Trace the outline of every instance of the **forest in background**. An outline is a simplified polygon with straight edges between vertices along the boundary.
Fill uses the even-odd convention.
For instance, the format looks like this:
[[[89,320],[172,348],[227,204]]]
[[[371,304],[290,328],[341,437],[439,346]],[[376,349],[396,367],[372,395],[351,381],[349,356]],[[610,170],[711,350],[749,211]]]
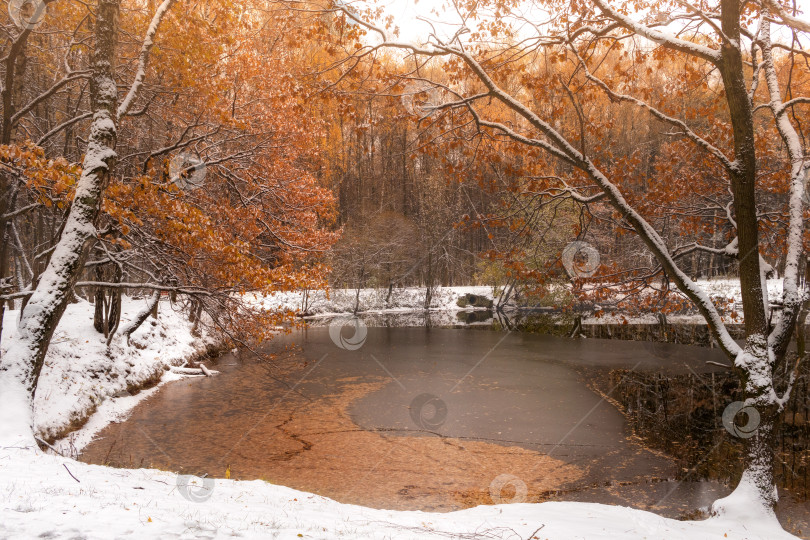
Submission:
[[[549,185],[572,170],[535,150],[483,131],[460,110],[440,107],[450,96],[449,88],[472,86],[475,78],[452,59],[429,67],[393,50],[355,57],[368,38],[367,32],[340,12],[316,4],[242,3],[209,1],[178,9],[172,3],[123,4],[115,73],[119,93],[128,110],[120,121],[115,174],[106,193],[99,229],[76,292],[96,303],[97,327],[105,335],[116,330],[122,290],[179,294],[193,319],[206,310],[220,327],[236,332],[235,318],[250,317],[234,300],[233,292],[323,288],[352,288],[483,284],[526,293],[526,302],[542,302],[550,283],[579,281],[564,270],[563,251],[572,241],[586,241],[598,251],[600,283],[628,283],[633,294],[654,288],[664,297],[670,287],[665,273],[619,213],[597,197],[584,204]],[[0,273],[7,307],[22,307],[44,269],[65,222],[92,120],[90,82],[92,10],[81,4],[52,1],[42,19],[25,29],[4,13],[5,50],[2,65],[2,242]],[[502,81],[572,134],[586,152],[608,159],[612,172],[624,178],[625,195],[639,204],[693,279],[736,275],[737,263],[723,251],[734,237],[730,195],[718,164],[672,132],[672,125],[579,80],[576,60],[561,45],[502,61]],[[697,63],[649,43],[619,41],[591,51],[603,70],[699,132],[711,132],[720,146],[731,142],[722,86]],[[765,143],[773,138],[772,118],[757,116],[763,170],[759,179],[762,244],[776,272],[783,270],[787,221],[786,156],[779,144]],[[778,55],[778,76],[790,91],[808,81],[808,55]],[[141,38],[157,8],[166,7],[163,28],[145,66]],[[506,124],[520,125],[519,115],[493,102],[488,109]],[[790,111],[801,129],[801,104]],[[605,300],[605,291],[591,290],[591,297]],[[137,94],[128,86],[138,80]]]
[[[323,84],[343,107],[328,131],[325,180],[337,198],[342,236],[330,252],[331,284],[340,287],[438,286],[474,284],[498,287],[500,292],[521,291],[524,303],[554,303],[593,299],[610,303],[612,291],[598,285],[582,289],[582,280],[621,286],[626,297],[616,305],[628,308],[680,310],[688,304],[670,294],[675,289],[661,265],[622,215],[592,186],[580,200],[563,187],[577,172],[537,149],[484,130],[456,92],[474,94],[476,76],[457,59],[427,60],[383,49],[352,57],[352,61],[327,59],[317,71],[333,77]],[[503,87],[538,111],[594,159],[605,160],[610,173],[622,178],[622,193],[648,219],[672,250],[678,265],[694,279],[738,276],[737,254],[727,248],[736,236],[732,195],[721,164],[674,129],[671,120],[675,117],[725,151],[734,145],[723,81],[706,69],[701,59],[687,58],[650,42],[620,41],[606,45],[594,41],[588,57],[615,83],[615,91],[589,84],[578,59],[564,47],[525,45],[513,34],[502,31],[503,46],[484,44],[477,54],[490,57],[486,64]],[[790,160],[769,116],[761,113],[754,117],[760,167],[757,180],[759,232],[769,277],[781,276],[786,265]],[[808,54],[775,52],[776,74],[789,102],[810,77]],[[592,271],[572,273],[565,268],[565,249],[575,241],[594,248],[598,264]],[[526,125],[521,115],[489,97],[485,111],[506,126]],[[805,106],[799,98],[788,112],[805,147]],[[580,294],[563,300],[548,285],[573,283]],[[344,16],[341,43],[351,42],[352,32],[366,32]],[[639,112],[640,105],[617,92],[627,92],[659,109]],[[751,95],[767,101],[767,90],[761,84]],[[361,49],[362,39],[347,49]]]

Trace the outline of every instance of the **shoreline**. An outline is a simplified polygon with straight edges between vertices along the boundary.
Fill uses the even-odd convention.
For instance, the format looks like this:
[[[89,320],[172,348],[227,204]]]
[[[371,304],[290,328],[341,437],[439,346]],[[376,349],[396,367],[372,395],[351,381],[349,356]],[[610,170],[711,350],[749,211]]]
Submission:
[[[55,332],[45,360],[34,400],[35,436],[65,452],[70,452],[70,435],[82,431],[91,432],[123,417],[141,400],[162,384],[181,377],[170,372],[170,368],[221,351],[225,343],[215,336],[206,334],[196,337],[191,333],[192,325],[182,313],[174,310],[168,300],[159,303],[158,319],[148,318],[132,336],[128,345],[124,336],[116,335],[108,348],[104,336],[93,328],[93,304],[83,301],[69,305]],[[125,297],[122,304],[121,326],[134,317],[145,304],[145,299]],[[16,334],[18,310],[8,310],[4,318],[3,346]],[[79,441],[75,436],[74,447]]]

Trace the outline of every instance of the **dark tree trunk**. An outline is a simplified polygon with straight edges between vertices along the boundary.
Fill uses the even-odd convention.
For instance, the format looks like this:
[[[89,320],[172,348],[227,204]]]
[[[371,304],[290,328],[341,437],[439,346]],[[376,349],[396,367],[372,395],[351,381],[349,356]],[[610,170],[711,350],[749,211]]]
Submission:
[[[13,93],[16,86],[16,74],[18,61],[23,54],[31,29],[26,28],[16,37],[12,44],[8,54],[5,59],[5,75],[2,94],[3,113],[0,128],[0,143],[8,145],[11,141],[12,125],[12,118],[15,112],[13,100]]]
[[[111,342],[113,336],[117,330],[120,323],[122,300],[122,289],[117,287],[111,290],[108,305],[108,310],[105,319],[105,337],[107,337],[107,345]],[[116,266],[114,277],[114,283],[121,283],[123,272],[121,266]]]
[[[759,427],[751,437],[745,440],[744,466],[745,472],[742,481],[755,487],[765,505],[772,509],[776,502],[773,444],[773,431],[777,421],[778,409],[772,398],[773,386],[773,367],[769,358],[768,340],[768,324],[764,301],[765,295],[761,273],[756,202],[756,154],[752,106],[745,77],[741,49],[730,42],[723,41],[719,66],[724,85],[733,132],[736,169],[731,174],[731,184],[738,239],[738,260],[746,337],[745,362],[735,362],[745,390],[745,398],[751,400],[760,417]],[[721,25],[724,35],[740,44],[740,30],[741,4],[739,0],[721,0]]]
[[[746,336],[766,335],[767,326],[761,282],[755,185],[756,177],[756,155],[752,107],[744,74],[741,50],[725,42],[722,48],[722,59],[719,66],[724,85],[734,137],[734,147],[737,170],[731,177],[731,184],[737,228],[739,253],[738,257]],[[722,10],[722,31],[731,39],[740,40],[740,0],[723,0],[721,4]]]
[[[96,331],[105,335],[106,337],[105,326],[105,307],[106,297],[104,289],[101,287],[94,287],[94,327]],[[95,269],[95,281],[103,281],[103,275],[102,266],[98,265]]]

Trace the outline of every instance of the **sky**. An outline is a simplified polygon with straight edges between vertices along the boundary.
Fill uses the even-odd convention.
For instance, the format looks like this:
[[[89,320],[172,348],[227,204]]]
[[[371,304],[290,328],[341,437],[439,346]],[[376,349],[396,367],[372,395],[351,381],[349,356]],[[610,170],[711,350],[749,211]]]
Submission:
[[[380,0],[380,4],[384,7],[385,12],[393,17],[396,25],[400,27],[400,35],[403,41],[412,41],[416,42],[425,41],[431,28],[425,23],[416,19],[419,15],[434,20],[458,20],[451,11],[447,12],[443,6],[447,5],[450,0]],[[797,0],[797,7],[805,14],[801,17],[810,21],[810,0]],[[437,11],[440,15],[436,15],[433,11]]]

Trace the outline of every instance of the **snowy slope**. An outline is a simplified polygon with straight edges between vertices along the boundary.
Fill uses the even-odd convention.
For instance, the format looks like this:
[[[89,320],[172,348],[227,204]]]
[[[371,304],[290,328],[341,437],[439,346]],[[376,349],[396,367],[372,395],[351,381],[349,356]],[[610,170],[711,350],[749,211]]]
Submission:
[[[62,432],[68,427],[83,422],[88,412],[96,408],[112,409],[119,408],[121,404],[103,406],[109,397],[124,395],[147,382],[159,380],[168,366],[181,364],[187,358],[204,352],[212,342],[211,338],[196,338],[191,335],[191,325],[182,313],[174,311],[168,301],[160,303],[158,320],[150,318],[133,334],[129,345],[119,335],[114,338],[108,351],[103,335],[93,329],[93,305],[83,301],[69,305],[55,333],[43,367],[35,399],[35,424],[40,437],[49,438]],[[124,297],[123,302],[121,328],[146,305],[146,299],[133,299]],[[2,352],[16,333],[18,311],[7,311],[4,318]],[[127,398],[134,404],[138,399]]]

